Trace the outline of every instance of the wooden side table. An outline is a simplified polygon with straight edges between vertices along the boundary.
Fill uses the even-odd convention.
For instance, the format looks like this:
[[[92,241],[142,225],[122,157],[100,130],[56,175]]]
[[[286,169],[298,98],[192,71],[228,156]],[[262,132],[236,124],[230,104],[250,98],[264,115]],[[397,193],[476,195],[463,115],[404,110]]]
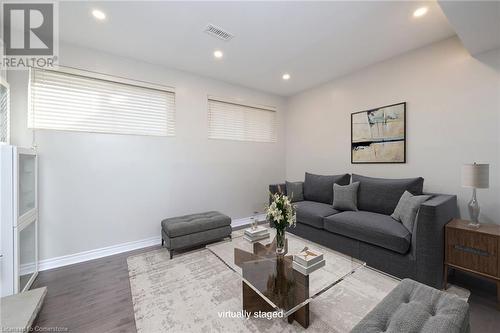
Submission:
[[[445,251],[444,274],[444,289],[447,289],[447,276],[449,267],[476,274],[489,279],[495,281],[497,286],[497,306],[500,310],[500,225],[488,224],[483,224],[478,228],[473,228],[468,226],[469,221],[458,219],[454,219],[445,226]]]

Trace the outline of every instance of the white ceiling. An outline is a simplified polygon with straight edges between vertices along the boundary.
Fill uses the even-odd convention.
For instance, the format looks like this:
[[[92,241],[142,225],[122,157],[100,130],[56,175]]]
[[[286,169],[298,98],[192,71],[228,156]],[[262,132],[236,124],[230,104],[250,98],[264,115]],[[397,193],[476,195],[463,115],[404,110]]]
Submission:
[[[500,1],[485,1],[463,2],[442,1],[439,1],[440,6],[444,11],[446,16],[464,44],[472,55],[476,55],[485,52],[500,48]]]
[[[114,1],[110,2],[60,2],[60,37],[62,41],[181,70],[281,95],[290,95],[372,64],[425,45],[455,35],[436,2],[416,1],[402,2],[175,2]],[[208,23],[220,26],[236,36],[229,42],[221,41],[202,32]],[[426,16],[416,19],[412,15],[413,11],[422,5],[429,6],[429,11]],[[97,22],[90,13],[96,7],[108,15],[105,21]],[[216,48],[224,51],[224,59],[215,60],[212,53]],[[291,74],[290,81],[284,81],[280,78],[285,71]]]

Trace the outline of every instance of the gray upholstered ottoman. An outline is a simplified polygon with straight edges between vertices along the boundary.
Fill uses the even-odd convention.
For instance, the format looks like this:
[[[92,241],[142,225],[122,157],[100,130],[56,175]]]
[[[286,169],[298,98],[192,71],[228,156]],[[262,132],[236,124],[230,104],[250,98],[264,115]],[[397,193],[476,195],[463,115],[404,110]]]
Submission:
[[[469,320],[469,307],[467,302],[457,296],[446,293],[409,279],[405,279],[392,291],[369,313],[354,327],[351,333],[395,332],[402,333],[408,332],[443,333],[464,333],[470,331]]]
[[[228,237],[231,237],[232,228],[231,227],[231,218],[217,211],[204,212],[206,213],[193,214],[177,217],[164,219],[161,223],[162,231],[162,246],[164,245],[170,250],[170,258],[174,257],[172,251],[205,244],[210,242]]]

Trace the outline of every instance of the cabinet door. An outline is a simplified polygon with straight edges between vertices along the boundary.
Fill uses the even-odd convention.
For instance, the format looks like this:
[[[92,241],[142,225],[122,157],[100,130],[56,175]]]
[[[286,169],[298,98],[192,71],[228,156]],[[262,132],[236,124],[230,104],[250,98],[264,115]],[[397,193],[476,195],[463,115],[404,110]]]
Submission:
[[[15,285],[15,292],[22,292],[29,289],[35,278],[38,272],[38,223],[36,219],[30,222],[26,222],[14,229],[15,233],[14,237],[15,237],[16,258],[15,263],[16,268]]]
[[[15,216],[14,227],[14,293],[21,292],[29,289],[38,272],[38,194],[37,175],[38,161],[36,153],[34,150],[22,148],[15,148],[14,161],[14,212]]]
[[[17,225],[27,221],[32,221],[37,216],[37,162],[37,154],[32,150],[28,149],[18,148],[16,156],[15,175],[17,178],[15,184],[18,184],[15,187],[17,201],[16,202],[15,209],[17,213]]]

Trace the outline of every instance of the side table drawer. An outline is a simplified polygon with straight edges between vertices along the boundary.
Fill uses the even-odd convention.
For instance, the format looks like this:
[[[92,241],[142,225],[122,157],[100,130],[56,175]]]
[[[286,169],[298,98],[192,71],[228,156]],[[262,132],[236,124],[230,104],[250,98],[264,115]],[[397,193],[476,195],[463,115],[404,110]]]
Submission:
[[[465,268],[493,276],[498,276],[499,261],[498,254],[498,241],[496,237],[488,235],[471,232],[465,232],[461,230],[446,228],[446,259],[447,263],[456,265]]]

